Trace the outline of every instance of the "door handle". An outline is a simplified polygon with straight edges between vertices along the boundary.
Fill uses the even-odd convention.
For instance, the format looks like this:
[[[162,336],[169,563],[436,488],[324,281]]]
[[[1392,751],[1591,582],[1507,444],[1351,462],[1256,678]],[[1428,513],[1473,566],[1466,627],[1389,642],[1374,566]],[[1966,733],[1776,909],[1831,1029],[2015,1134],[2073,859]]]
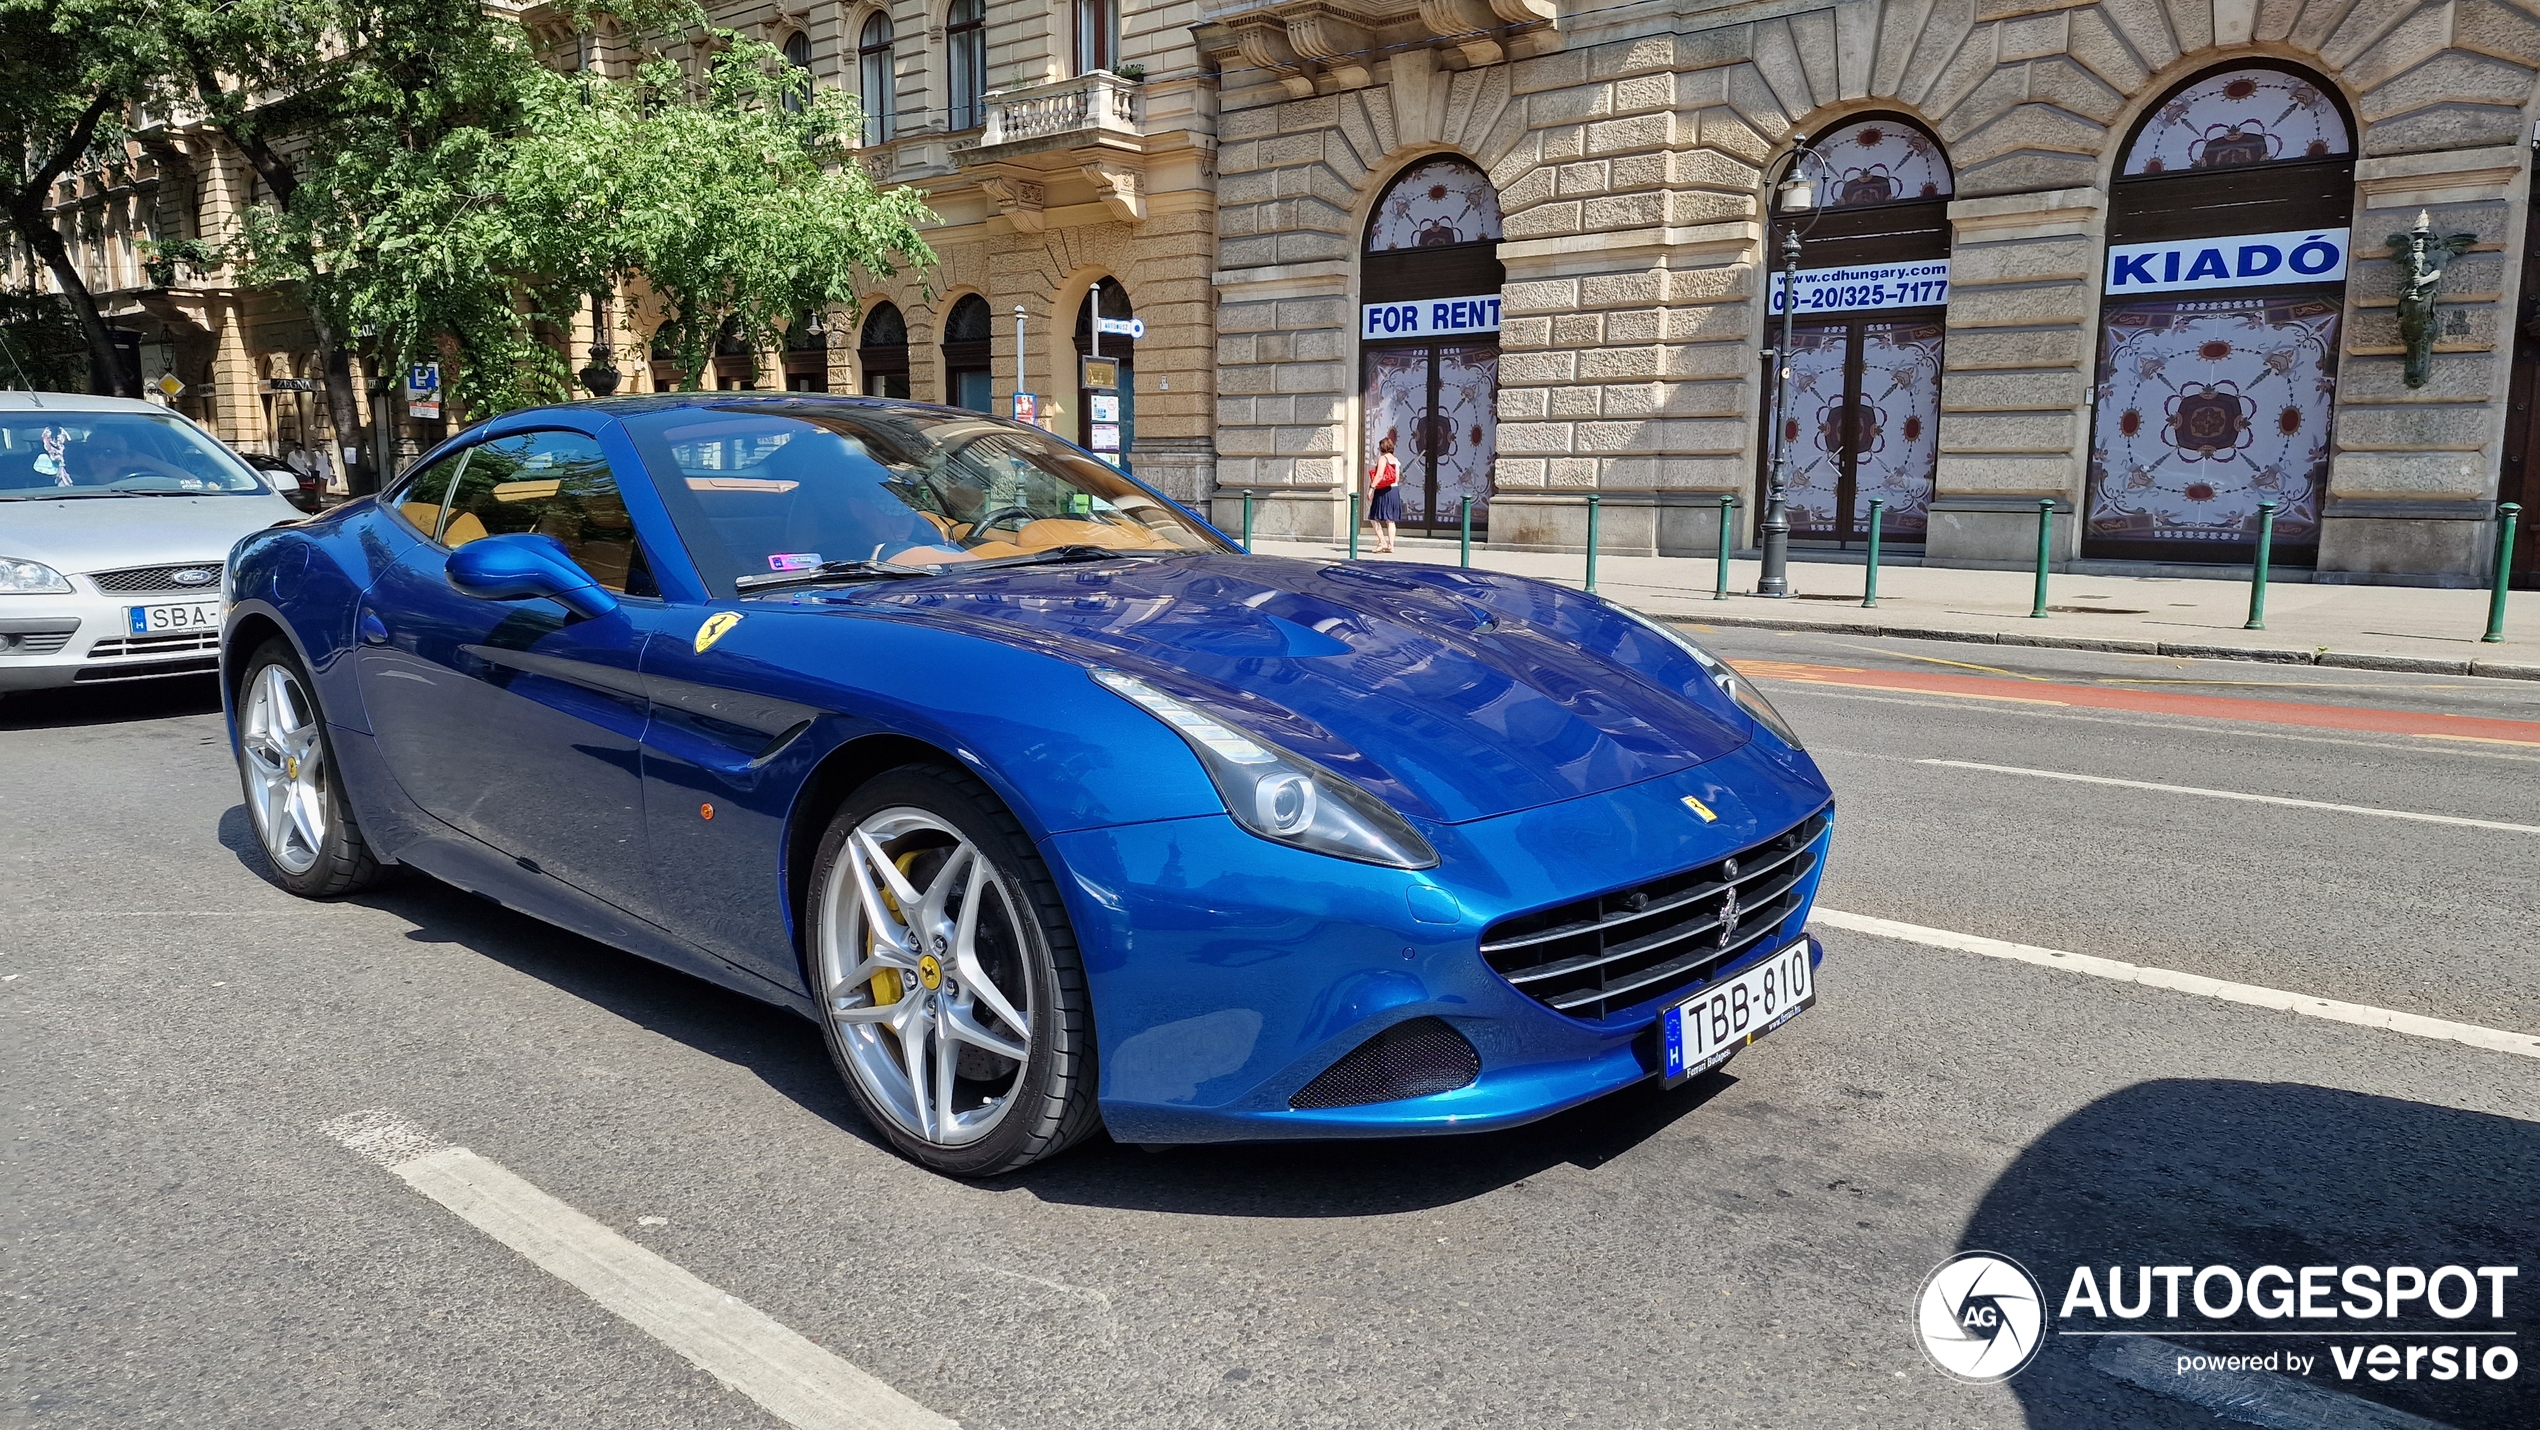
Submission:
[[[388,630],[375,613],[366,610],[360,616],[357,624],[358,634],[362,643],[370,645],[387,645],[390,639]]]

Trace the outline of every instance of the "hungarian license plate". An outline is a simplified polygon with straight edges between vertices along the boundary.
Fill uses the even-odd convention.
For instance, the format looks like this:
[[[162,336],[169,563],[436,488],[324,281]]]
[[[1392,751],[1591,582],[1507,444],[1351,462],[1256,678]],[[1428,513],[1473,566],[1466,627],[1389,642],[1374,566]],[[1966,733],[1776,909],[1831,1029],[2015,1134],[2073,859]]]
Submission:
[[[136,636],[162,635],[217,630],[222,623],[222,605],[217,600],[126,607],[129,634]]]
[[[1805,937],[1756,964],[1714,984],[1689,1000],[1665,1010],[1661,1019],[1665,1044],[1665,1077],[1668,1087],[1706,1071],[1812,1004],[1817,996]]]

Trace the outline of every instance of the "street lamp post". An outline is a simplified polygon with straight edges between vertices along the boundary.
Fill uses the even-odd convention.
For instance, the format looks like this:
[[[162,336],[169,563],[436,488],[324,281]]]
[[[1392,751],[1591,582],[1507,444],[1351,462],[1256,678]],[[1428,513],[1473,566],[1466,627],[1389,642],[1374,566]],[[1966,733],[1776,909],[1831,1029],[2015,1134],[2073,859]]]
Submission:
[[[1781,248],[1783,266],[1781,301],[1783,310],[1781,340],[1774,354],[1776,380],[1771,429],[1772,457],[1764,515],[1760,529],[1761,565],[1754,595],[1770,598],[1788,598],[1791,594],[1787,577],[1789,524],[1787,505],[1789,453],[1786,432],[1789,426],[1788,395],[1794,355],[1796,279],[1801,253],[1800,225],[1786,222],[1806,215],[1812,224],[1818,211],[1814,184],[1804,170],[1807,160],[1817,157],[1803,135],[1795,135],[1791,166],[1779,190],[1779,207],[1786,220]]]

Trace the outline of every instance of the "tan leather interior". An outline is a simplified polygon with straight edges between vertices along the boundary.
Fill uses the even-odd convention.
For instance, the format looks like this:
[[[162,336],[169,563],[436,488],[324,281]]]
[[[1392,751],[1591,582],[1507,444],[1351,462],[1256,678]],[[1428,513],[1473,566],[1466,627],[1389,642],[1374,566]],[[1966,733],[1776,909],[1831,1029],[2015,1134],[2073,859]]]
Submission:
[[[483,538],[488,534],[481,520],[473,513],[455,510],[450,517],[448,527],[441,533],[439,540],[444,547],[454,548]]]
[[[440,506],[438,502],[416,502],[410,501],[400,504],[400,513],[417,528],[428,535],[432,533],[440,515]]]

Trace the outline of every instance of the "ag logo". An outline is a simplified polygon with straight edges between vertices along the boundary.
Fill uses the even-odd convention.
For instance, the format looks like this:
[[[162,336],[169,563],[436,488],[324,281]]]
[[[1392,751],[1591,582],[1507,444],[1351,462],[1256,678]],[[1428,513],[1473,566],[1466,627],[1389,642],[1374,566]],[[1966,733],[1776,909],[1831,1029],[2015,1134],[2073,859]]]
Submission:
[[[740,614],[732,612],[718,612],[707,619],[700,627],[694,639],[694,650],[700,654],[704,653],[739,623],[742,618]]]
[[[1916,1307],[1918,1337],[1929,1358],[1944,1372],[1960,1380],[1984,1384],[2004,1380],[2028,1366],[2042,1344],[2045,1315],[2040,1284],[2017,1262],[1994,1253],[1969,1250],[1943,1263],[1925,1280]]]

